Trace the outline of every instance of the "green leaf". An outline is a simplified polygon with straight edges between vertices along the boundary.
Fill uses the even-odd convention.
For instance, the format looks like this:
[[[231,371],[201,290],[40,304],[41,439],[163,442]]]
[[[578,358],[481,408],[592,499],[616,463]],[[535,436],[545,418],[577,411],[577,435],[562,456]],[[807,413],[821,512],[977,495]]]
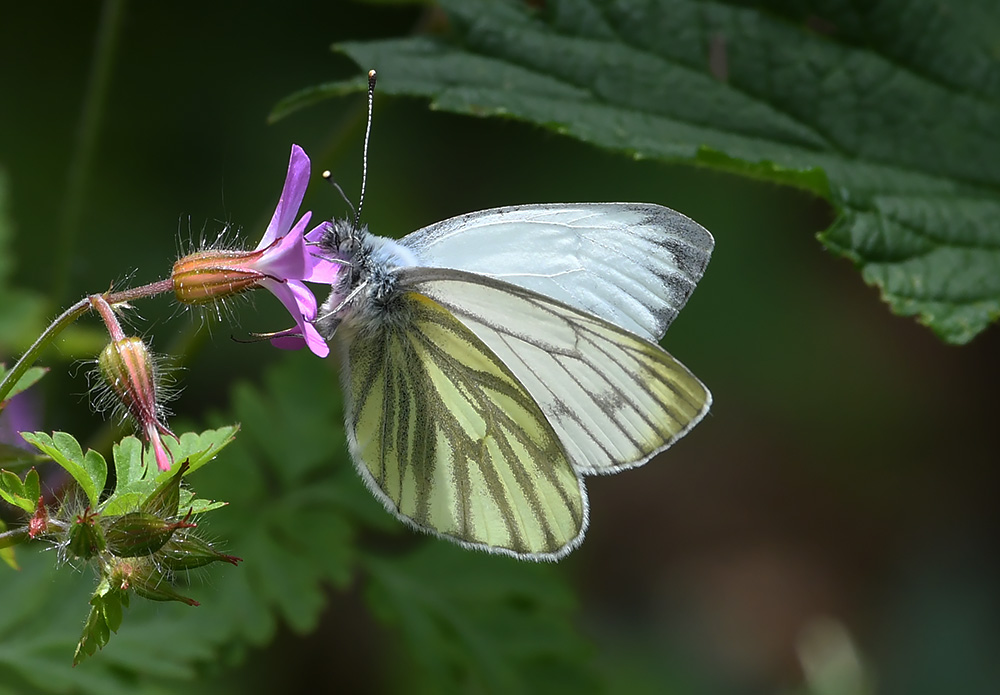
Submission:
[[[189,463],[189,468],[184,476],[190,475],[212,460],[227,446],[233,441],[240,428],[239,425],[229,425],[197,434],[193,432],[187,432],[180,436],[180,442],[165,438],[166,446],[176,463],[186,459]],[[159,475],[162,480],[169,476],[169,471]]]
[[[136,510],[158,487],[166,484],[176,473],[176,468],[169,471],[159,471],[155,465],[146,465],[143,460],[142,444],[134,437],[127,437],[113,448],[113,455],[117,476],[116,488],[99,509],[103,515],[117,515]],[[188,467],[182,476],[186,477],[212,460],[232,441],[239,430],[239,426],[226,426],[200,433],[188,432],[181,435],[179,442],[165,438],[168,450],[176,463],[188,461]],[[220,508],[227,503],[208,500],[196,500],[190,491],[182,489],[180,493],[180,505],[196,514]]]
[[[122,616],[122,603],[127,600],[127,594],[119,590],[112,590],[106,580],[101,583],[90,601],[92,607],[84,627],[83,632],[73,657],[73,666],[77,666],[87,657],[93,655],[98,649],[102,649],[108,643],[111,633],[117,631],[121,624]]]
[[[539,9],[532,3],[488,0],[442,0],[452,24],[450,36],[342,43],[335,47],[366,69],[379,69],[381,93],[429,97],[433,108],[463,114],[524,120],[595,145],[642,158],[689,162],[802,188],[827,199],[838,213],[834,226],[819,237],[829,250],[853,260],[896,313],[915,317],[949,343],[966,343],[1000,315],[1000,137],[1000,87],[994,78],[1000,66],[995,36],[1000,35],[1000,4],[987,0],[950,4],[929,0],[812,4],[773,0],[748,6],[680,0],[625,3],[608,0],[552,0]],[[306,89],[278,104],[273,119],[323,98],[365,88],[363,79],[354,79]]]
[[[89,450],[84,454],[79,444],[72,435],[62,432],[56,432],[51,436],[41,432],[30,433],[24,432],[20,435],[28,442],[47,455],[64,468],[77,482],[86,495],[91,507],[96,509],[107,478],[107,465],[103,457],[97,451]]]
[[[404,644],[403,654],[414,662],[396,671],[407,675],[402,685],[410,692],[583,693],[601,691],[596,672],[586,667],[593,657],[592,649],[573,624],[574,598],[560,580],[556,566],[518,563],[507,558],[471,553],[444,543],[429,543],[403,559],[370,559],[365,563],[373,578],[365,595],[373,611]]]
[[[137,482],[142,480],[147,471],[146,467],[143,461],[143,449],[142,444],[135,436],[128,436],[114,445],[112,452],[116,473],[116,494],[120,494],[124,491],[129,489]],[[114,495],[107,501],[110,502]]]
[[[33,467],[26,475],[23,482],[16,474],[5,470],[0,470],[0,496],[9,503],[20,508],[29,514],[33,514],[36,509],[40,495],[39,475]]]

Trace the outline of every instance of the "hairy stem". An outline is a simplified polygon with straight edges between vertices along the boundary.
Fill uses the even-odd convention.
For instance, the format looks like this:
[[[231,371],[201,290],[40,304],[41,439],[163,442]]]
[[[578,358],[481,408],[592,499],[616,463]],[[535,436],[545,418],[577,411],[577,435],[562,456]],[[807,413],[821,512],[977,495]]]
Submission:
[[[49,325],[17,362],[0,383],[0,403],[4,400],[12,388],[37,359],[42,350],[52,342],[59,333],[92,308],[92,301],[89,296],[75,303]],[[172,282],[169,278],[142,286],[117,292],[110,292],[99,296],[109,305],[115,305],[137,299],[150,297],[173,291]]]
[[[34,363],[37,358],[44,348],[48,346],[61,331],[90,309],[90,302],[89,298],[84,298],[69,308],[47,327],[31,346],[21,357],[0,383],[0,401],[4,400],[12,388]]]

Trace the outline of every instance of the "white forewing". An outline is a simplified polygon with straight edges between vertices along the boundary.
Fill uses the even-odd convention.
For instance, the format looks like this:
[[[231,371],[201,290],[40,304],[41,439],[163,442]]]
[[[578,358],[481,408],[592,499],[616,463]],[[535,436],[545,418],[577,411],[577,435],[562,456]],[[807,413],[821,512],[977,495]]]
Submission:
[[[513,373],[545,414],[566,450],[574,469],[581,473],[609,473],[641,464],[679,439],[706,414],[712,397],[695,376],[657,345],[614,324],[522,287],[461,271],[433,268],[409,268],[398,270],[399,285],[433,299],[466,325]]]
[[[658,205],[630,203],[581,203],[514,206],[474,212],[430,225],[407,236],[399,243],[412,250],[421,266],[462,270],[491,277],[537,292],[599,317],[648,340],[658,341],[684,304],[706,268],[714,243],[711,234],[697,223],[676,211]]]

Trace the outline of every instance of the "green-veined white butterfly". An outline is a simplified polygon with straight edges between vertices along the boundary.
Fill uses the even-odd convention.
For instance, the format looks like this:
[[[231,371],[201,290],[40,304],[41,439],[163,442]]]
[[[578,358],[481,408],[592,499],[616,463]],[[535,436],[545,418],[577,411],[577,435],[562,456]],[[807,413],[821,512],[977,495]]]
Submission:
[[[613,473],[642,464],[686,434],[708,411],[712,395],[692,373],[657,345],[705,271],[714,243],[710,233],[688,217],[659,205],[631,203],[525,205],[474,212],[428,226],[397,241],[369,234],[355,219],[330,222],[319,248],[345,266],[315,325],[340,354],[348,436],[352,457],[368,487],[389,511],[409,525],[470,547],[529,559],[559,559],[581,543],[589,518],[583,475]]]

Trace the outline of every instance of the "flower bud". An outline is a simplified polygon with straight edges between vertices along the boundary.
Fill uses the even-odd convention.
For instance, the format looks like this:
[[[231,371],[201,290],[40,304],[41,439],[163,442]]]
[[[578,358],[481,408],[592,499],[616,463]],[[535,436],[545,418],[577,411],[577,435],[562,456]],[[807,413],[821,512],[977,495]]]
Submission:
[[[218,249],[196,252],[183,257],[174,263],[171,277],[176,298],[182,303],[195,305],[211,303],[219,299],[235,295],[254,288],[269,276],[256,267],[266,250],[246,251]]]
[[[243,559],[238,557],[219,553],[208,542],[189,534],[175,534],[159,551],[156,556],[157,562],[166,569],[172,571],[180,571],[189,570],[204,566],[217,561],[221,561],[236,565]]]
[[[107,546],[103,531],[97,522],[98,514],[88,509],[78,516],[70,529],[67,550],[68,554],[76,558],[87,560],[92,558],[105,550]]]
[[[107,546],[111,553],[120,557],[133,557],[150,555],[161,549],[171,538],[176,530],[195,526],[186,521],[170,522],[148,512],[137,511],[124,514],[115,518],[108,524],[105,534]]]
[[[137,422],[144,439],[151,445],[160,470],[168,470],[171,466],[171,458],[161,439],[161,435],[175,436],[160,420],[160,409],[155,364],[144,342],[138,337],[123,337],[108,344],[98,358],[98,369],[126,413]]]
[[[108,343],[98,358],[98,369],[130,416],[140,423],[156,417],[156,383],[152,359],[144,342],[138,337],[128,337]]]
[[[141,597],[158,601],[178,601],[194,606],[199,605],[197,601],[181,595],[174,591],[167,578],[158,570],[153,562],[147,558],[123,558],[114,560],[107,566],[107,574],[110,585],[113,589],[131,590]]]

